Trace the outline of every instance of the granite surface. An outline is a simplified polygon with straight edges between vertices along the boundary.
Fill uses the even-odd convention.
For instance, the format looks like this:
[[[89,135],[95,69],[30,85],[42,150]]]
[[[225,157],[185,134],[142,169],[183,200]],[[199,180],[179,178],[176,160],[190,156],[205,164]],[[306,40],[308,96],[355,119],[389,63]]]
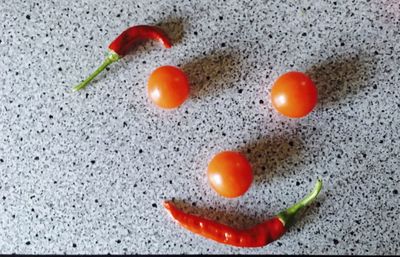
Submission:
[[[60,1],[12,1],[0,0],[0,253],[72,254],[179,253],[400,254],[400,147],[400,72],[400,4],[397,0],[217,1]],[[184,210],[242,228],[261,222],[298,200],[310,190],[318,177],[324,180],[324,188],[316,202],[302,214],[298,222],[279,240],[263,248],[243,249],[218,244],[187,232],[172,221],[161,206],[162,199],[173,199]],[[290,70],[308,72],[319,88],[319,104],[313,113],[302,119],[288,119],[274,112],[269,99],[270,84],[281,74]],[[244,197],[232,200],[222,198],[210,189],[205,176],[207,163],[216,152],[227,149],[242,151],[251,160],[255,174],[254,184]],[[85,90],[75,93],[70,90],[102,62],[109,42],[124,29],[134,24],[156,24],[167,30],[175,45],[167,50],[152,42],[141,45],[136,51],[112,66]],[[181,66],[191,80],[191,96],[180,109],[169,111],[158,110],[146,97],[146,82],[153,69],[166,64]]]

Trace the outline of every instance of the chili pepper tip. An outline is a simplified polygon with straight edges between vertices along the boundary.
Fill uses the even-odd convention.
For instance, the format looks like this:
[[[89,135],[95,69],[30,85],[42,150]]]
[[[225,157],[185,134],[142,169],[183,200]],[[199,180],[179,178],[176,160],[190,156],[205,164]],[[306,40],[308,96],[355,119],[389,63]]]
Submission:
[[[166,209],[170,209],[170,202],[168,201],[163,201],[163,205]]]

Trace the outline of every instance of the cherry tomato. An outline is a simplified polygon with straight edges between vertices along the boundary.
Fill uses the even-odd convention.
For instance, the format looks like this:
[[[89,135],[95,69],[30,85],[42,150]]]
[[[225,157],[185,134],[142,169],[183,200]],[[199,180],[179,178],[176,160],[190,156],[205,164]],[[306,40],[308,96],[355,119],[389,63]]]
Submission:
[[[237,152],[231,151],[223,151],[214,156],[210,162],[208,166],[208,170],[207,174],[209,182],[214,190],[219,194],[225,197],[230,198],[234,198],[243,195],[250,187],[252,183],[253,179],[253,175],[252,168],[250,164],[246,158],[241,154]]]
[[[294,118],[299,118],[305,116],[312,111],[315,106],[317,102],[318,94],[317,89],[315,85],[311,79],[305,74],[301,72],[292,71],[284,74],[277,79],[272,88],[271,93],[272,103],[275,109],[282,114],[289,117]]]
[[[153,102],[158,106],[165,109],[177,108],[179,106],[186,100],[189,94],[189,84],[188,79],[186,75],[182,70],[177,67],[173,66],[161,66],[152,72],[148,81],[148,95]]]

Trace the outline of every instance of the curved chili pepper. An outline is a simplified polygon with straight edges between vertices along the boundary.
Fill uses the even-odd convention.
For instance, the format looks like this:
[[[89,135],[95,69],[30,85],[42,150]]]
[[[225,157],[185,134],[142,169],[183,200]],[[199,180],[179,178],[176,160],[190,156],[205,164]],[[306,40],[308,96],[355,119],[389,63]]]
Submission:
[[[124,57],[139,41],[151,39],[156,40],[163,44],[165,48],[170,48],[171,44],[169,39],[165,33],[159,28],[155,26],[147,25],[138,25],[129,28],[124,31],[115,39],[111,43],[108,48],[109,50],[109,54],[100,67],[96,70],[86,79],[81,83],[73,88],[74,92],[80,90],[87,86],[96,76],[108,66],[113,63]]]
[[[220,243],[240,247],[262,247],[280,238],[285,233],[287,229],[294,221],[295,216],[299,210],[309,205],[318,195],[322,187],[322,181],[318,180],[312,192],[300,201],[272,218],[262,223],[256,225],[248,229],[243,230],[239,230],[217,222],[191,214],[186,213],[179,209],[171,202],[164,202],[164,206],[174,220],[183,227],[192,232]]]

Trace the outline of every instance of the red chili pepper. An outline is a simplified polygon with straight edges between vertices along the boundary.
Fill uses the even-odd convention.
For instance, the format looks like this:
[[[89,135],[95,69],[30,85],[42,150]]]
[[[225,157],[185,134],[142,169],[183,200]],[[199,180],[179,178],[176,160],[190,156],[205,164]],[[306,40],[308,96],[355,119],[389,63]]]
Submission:
[[[313,191],[299,202],[270,219],[262,223],[256,225],[248,229],[243,230],[239,230],[217,222],[201,217],[186,213],[179,209],[171,202],[165,202],[164,206],[168,212],[178,224],[192,232],[212,240],[225,244],[240,247],[262,247],[280,238],[286,231],[288,226],[290,226],[294,221],[295,216],[299,210],[310,204],[318,195],[322,187],[322,181],[318,180]]]
[[[165,33],[159,28],[155,26],[147,25],[137,25],[127,29],[118,36],[109,46],[109,54],[106,59],[97,70],[96,70],[86,79],[81,83],[73,88],[74,91],[77,91],[86,87],[89,82],[93,80],[96,76],[108,66],[112,63],[117,61],[125,56],[139,41],[151,39],[156,40],[162,43],[165,48],[170,48],[171,44],[169,39]]]

